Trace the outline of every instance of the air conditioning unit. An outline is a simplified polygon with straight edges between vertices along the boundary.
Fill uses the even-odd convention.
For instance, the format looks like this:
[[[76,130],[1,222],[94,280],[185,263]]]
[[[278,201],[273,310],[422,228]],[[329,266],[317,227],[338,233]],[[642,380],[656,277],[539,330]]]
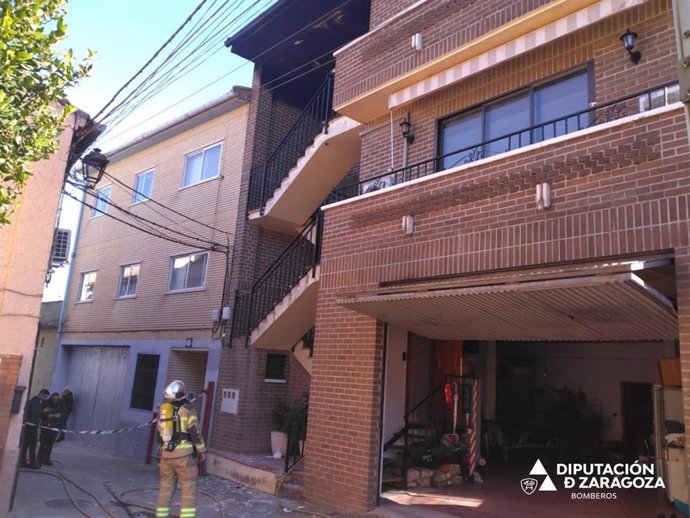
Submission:
[[[69,229],[56,228],[55,231],[52,249],[51,262],[52,266],[59,266],[68,261],[69,255],[71,232]]]

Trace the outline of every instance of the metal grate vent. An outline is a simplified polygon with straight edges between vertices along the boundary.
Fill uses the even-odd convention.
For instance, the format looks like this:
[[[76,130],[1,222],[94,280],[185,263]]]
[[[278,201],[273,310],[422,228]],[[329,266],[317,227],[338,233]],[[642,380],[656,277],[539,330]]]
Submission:
[[[52,251],[51,262],[53,266],[58,266],[63,264],[68,261],[69,255],[71,230],[58,228],[55,230]]]

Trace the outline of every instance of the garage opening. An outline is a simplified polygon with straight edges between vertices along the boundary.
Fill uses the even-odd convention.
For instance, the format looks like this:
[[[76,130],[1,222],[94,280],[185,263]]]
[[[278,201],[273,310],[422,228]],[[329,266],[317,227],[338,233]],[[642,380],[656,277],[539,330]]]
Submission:
[[[361,293],[341,298],[340,304],[388,323],[382,430],[381,488],[384,502],[425,506],[459,516],[529,516],[551,516],[555,506],[568,516],[655,516],[673,511],[672,499],[687,499],[687,488],[668,489],[687,480],[684,455],[673,449],[673,434],[684,429],[680,389],[661,376],[660,365],[678,357],[675,279],[672,256],[660,256],[552,266],[454,278],[382,285],[375,293]],[[598,465],[629,467],[634,464],[651,466],[655,485],[660,477],[666,488],[624,488],[599,477],[584,488],[567,486],[568,467]]]

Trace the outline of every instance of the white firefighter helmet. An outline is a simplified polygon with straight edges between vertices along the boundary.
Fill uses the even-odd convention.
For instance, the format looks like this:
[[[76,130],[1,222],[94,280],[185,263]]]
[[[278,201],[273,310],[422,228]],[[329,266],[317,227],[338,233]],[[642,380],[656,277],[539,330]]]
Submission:
[[[165,389],[163,395],[166,401],[178,401],[184,399],[185,395],[185,387],[184,383],[180,380],[173,380]]]

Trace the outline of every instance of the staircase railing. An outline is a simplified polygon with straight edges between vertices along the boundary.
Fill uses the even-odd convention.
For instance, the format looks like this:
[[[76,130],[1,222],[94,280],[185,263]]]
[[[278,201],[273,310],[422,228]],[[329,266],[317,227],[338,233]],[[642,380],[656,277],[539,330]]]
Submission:
[[[316,266],[320,263],[321,249],[321,241],[323,229],[323,214],[319,211],[311,219],[302,231],[265,272],[252,286],[249,290],[237,290],[235,300],[235,305],[232,336],[246,336],[246,346],[248,346],[252,330],[257,328],[260,323],[308,272],[315,276]]]
[[[308,419],[308,404],[293,415],[289,424],[287,434],[287,447],[285,459],[285,472],[287,472],[303,458],[304,454],[304,442],[306,438],[306,431]]]
[[[402,467],[404,471],[420,458],[433,442],[437,441],[442,434],[452,431],[453,425],[453,402],[448,403],[445,397],[444,391],[446,384],[456,385],[458,390],[457,430],[459,434],[468,425],[467,420],[470,412],[474,382],[474,378],[455,376],[446,376],[446,382],[434,388],[407,412],[404,416],[404,426],[394,434],[383,446],[384,451],[390,449],[402,439],[403,443],[402,456]],[[434,432],[418,438],[412,442],[412,433],[422,429],[430,430]]]
[[[454,167],[471,163],[490,156],[497,156],[503,153],[560,136],[656,108],[671,104],[679,99],[678,84],[674,82],[658,86],[608,102],[592,104],[589,108],[488,140],[459,149],[371,177],[359,180],[357,185],[348,184],[335,190],[331,195],[332,202],[347,199],[425,177],[434,173]]]
[[[328,133],[329,122],[337,114],[333,110],[333,73],[331,72],[304,109],[294,124],[273,153],[264,164],[252,170],[250,176],[247,212],[260,209],[262,214],[265,208],[266,202],[280,185],[281,181],[285,178],[317,135],[321,133]]]

